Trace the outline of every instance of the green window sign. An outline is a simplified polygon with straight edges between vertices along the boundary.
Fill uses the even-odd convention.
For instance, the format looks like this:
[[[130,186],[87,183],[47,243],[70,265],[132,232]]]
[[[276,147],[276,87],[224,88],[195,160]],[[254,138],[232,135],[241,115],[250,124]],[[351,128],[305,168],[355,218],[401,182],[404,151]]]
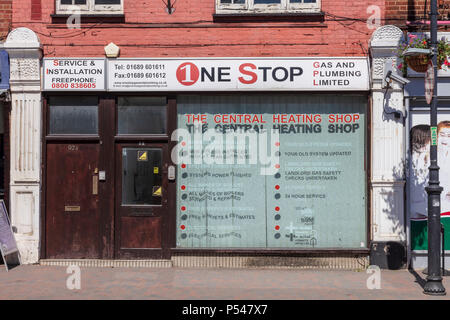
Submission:
[[[437,144],[437,127],[430,127],[431,133],[431,144],[432,146],[436,146]]]

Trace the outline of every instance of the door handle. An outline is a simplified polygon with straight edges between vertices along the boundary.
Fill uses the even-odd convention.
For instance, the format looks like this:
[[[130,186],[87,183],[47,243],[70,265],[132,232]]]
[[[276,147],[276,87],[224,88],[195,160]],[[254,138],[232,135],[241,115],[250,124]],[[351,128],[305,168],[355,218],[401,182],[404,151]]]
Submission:
[[[176,179],[175,172],[176,172],[175,170],[175,166],[172,165],[168,167],[168,180],[171,180],[172,181]]]

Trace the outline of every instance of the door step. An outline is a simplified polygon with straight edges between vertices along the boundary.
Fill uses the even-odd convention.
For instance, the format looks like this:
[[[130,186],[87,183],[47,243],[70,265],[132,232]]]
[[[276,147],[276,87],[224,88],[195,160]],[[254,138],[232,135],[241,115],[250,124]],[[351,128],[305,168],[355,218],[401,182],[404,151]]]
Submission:
[[[40,265],[45,266],[63,266],[77,265],[81,267],[114,268],[222,268],[236,268],[281,269],[346,270],[365,270],[369,265],[369,257],[365,255],[340,254],[336,256],[331,255],[303,256],[272,256],[250,255],[192,254],[173,254],[171,260],[111,260],[89,259],[44,259],[40,260]]]
[[[42,259],[39,263],[43,266],[65,266],[76,265],[80,267],[86,267],[109,268],[170,268],[174,266],[171,260],[111,260],[89,259]]]
[[[369,265],[369,257],[366,255],[341,255],[335,256],[331,255],[303,256],[272,256],[250,255],[231,255],[209,254],[198,255],[178,254],[172,255],[173,266],[181,268],[242,268],[246,269],[250,268],[265,269],[300,269],[323,270],[356,270],[354,271],[365,270]]]

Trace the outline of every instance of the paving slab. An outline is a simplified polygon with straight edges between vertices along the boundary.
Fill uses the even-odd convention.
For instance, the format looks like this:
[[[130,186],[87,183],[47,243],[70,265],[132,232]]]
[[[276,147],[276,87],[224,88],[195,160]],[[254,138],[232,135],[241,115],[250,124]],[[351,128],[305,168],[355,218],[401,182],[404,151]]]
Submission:
[[[55,267],[35,265],[23,265],[10,270],[0,269],[0,299],[125,299],[129,300],[142,299],[174,300],[208,300],[212,299],[225,300],[291,300],[304,299],[308,300],[337,299],[450,299],[450,295],[436,297],[424,295],[422,286],[426,276],[419,271],[399,270],[395,271],[381,270],[380,289],[368,289],[367,280],[371,275],[363,271],[300,270],[290,269],[236,269],[134,268],[80,268],[80,289],[68,289],[67,280],[74,274],[68,274],[67,267]],[[444,286],[450,291],[450,277],[444,277]]]

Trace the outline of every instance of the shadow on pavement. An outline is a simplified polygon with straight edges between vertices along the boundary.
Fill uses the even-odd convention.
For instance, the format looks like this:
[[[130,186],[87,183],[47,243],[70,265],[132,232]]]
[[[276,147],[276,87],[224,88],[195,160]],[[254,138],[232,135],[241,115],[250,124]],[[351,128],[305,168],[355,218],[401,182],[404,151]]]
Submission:
[[[426,280],[419,275],[415,270],[411,269],[407,270],[415,277],[415,282],[417,282],[422,288],[423,289],[426,282]]]
[[[9,258],[6,258],[6,259],[8,262],[7,268],[9,271],[19,266],[20,266],[20,264],[17,258],[11,262]],[[6,268],[5,264],[5,260],[3,258],[1,254],[0,257],[0,264],[1,268],[5,267]]]

